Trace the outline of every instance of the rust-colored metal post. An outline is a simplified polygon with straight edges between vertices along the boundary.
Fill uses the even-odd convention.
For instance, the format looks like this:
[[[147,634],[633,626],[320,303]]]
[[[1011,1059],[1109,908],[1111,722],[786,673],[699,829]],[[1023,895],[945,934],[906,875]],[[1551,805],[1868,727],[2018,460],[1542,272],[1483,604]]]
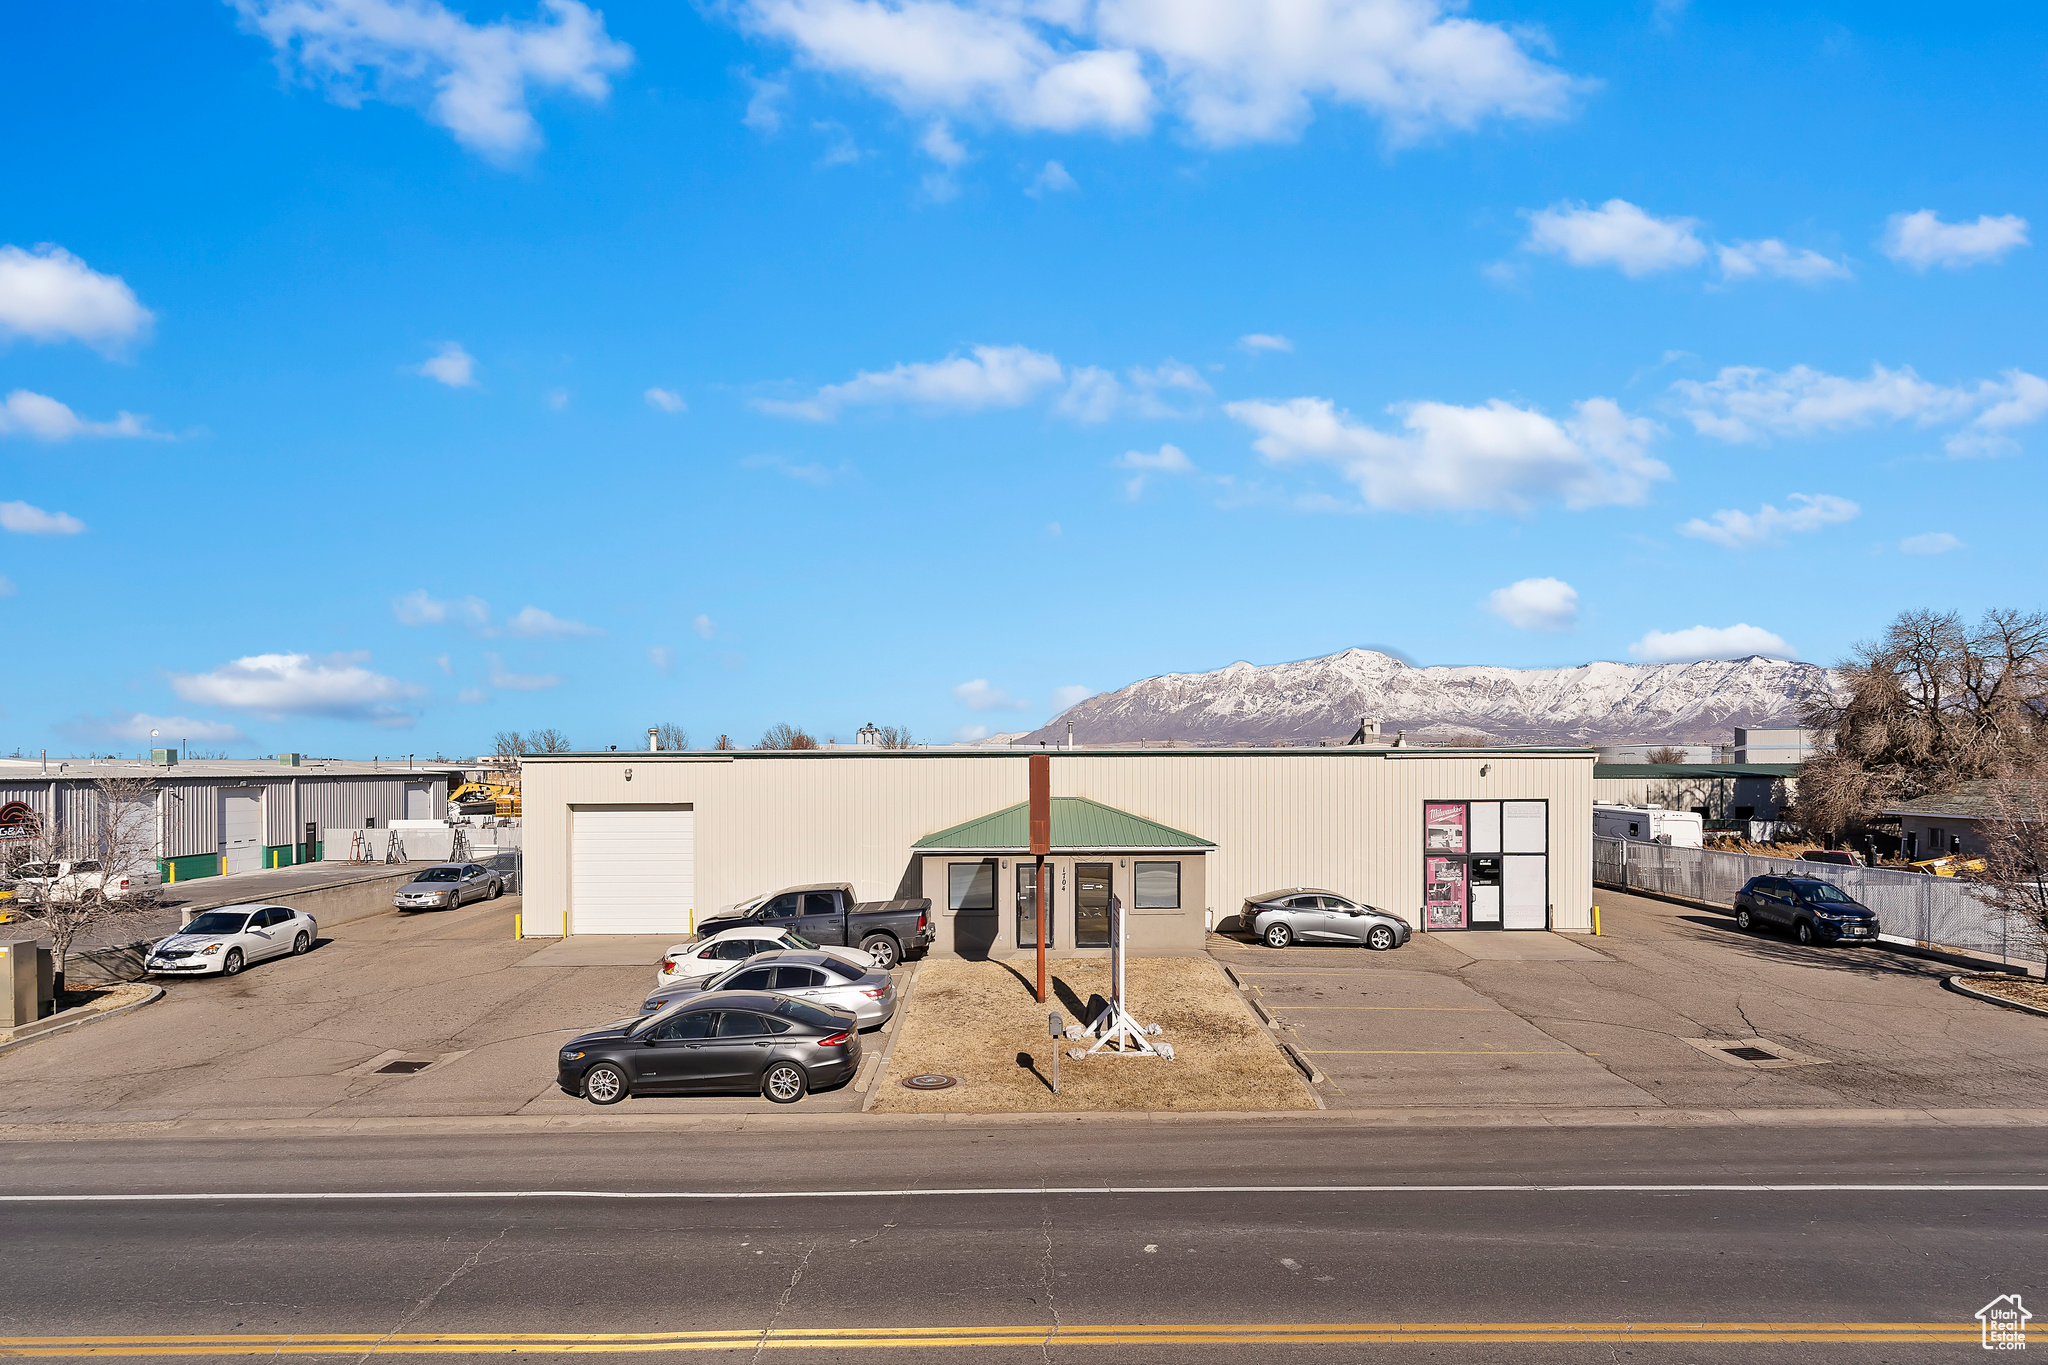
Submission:
[[[1037,933],[1037,1001],[1042,1004],[1047,1000],[1046,952],[1049,927],[1050,898],[1046,875],[1046,856],[1051,853],[1050,757],[1042,753],[1029,756],[1029,828],[1030,850],[1036,859]]]

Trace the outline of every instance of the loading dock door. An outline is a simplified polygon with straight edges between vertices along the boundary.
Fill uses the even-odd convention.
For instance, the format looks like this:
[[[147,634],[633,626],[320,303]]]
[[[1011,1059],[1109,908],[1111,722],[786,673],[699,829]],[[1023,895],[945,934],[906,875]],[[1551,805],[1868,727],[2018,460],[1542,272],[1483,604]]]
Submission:
[[[224,857],[223,872],[233,873],[257,870],[261,867],[263,825],[261,792],[257,789],[224,789],[221,794],[221,850]]]
[[[424,782],[408,782],[405,787],[405,818],[409,820],[422,820],[436,818],[432,809],[431,792],[431,784]]]
[[[694,903],[694,809],[670,806],[572,807],[572,878],[568,932],[578,934],[690,933]]]

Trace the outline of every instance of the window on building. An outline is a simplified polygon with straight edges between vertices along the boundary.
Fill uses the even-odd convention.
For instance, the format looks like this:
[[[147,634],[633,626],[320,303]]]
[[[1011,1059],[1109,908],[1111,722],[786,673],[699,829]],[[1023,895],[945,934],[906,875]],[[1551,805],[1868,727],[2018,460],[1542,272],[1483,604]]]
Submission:
[[[994,860],[983,860],[978,862],[949,864],[948,908],[956,912],[994,911],[995,907],[995,882],[996,866]]]
[[[1134,865],[1134,909],[1179,909],[1181,902],[1180,891],[1181,865],[1178,861],[1139,862]]]

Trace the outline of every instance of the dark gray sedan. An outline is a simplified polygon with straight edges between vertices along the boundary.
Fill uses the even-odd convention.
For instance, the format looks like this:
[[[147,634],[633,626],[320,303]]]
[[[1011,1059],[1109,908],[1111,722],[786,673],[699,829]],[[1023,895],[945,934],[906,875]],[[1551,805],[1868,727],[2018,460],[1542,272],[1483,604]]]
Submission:
[[[1242,913],[1243,920],[1269,947],[1284,948],[1294,943],[1361,944],[1375,950],[1389,950],[1408,943],[1412,927],[1401,917],[1324,889],[1297,887],[1270,892],[1247,898]]]
[[[861,1042],[851,1013],[773,994],[719,993],[699,997],[647,1019],[627,1020],[570,1040],[559,1052],[557,1082],[562,1092],[608,1106],[632,1095],[757,1092],[774,1103],[795,1103],[812,1089],[851,1080],[861,1061]]]
[[[495,899],[505,891],[501,874],[474,863],[443,863],[423,870],[395,893],[393,905],[402,910],[448,909],[475,900]]]

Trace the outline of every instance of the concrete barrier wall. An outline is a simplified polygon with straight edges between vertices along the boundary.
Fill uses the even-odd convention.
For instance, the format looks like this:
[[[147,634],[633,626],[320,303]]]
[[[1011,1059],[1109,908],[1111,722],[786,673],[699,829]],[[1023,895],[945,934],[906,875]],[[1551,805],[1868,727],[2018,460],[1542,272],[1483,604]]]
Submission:
[[[369,871],[364,877],[267,898],[266,903],[288,905],[312,915],[323,929],[378,914],[396,913],[391,901],[397,887],[410,880],[418,868]],[[72,953],[67,963],[67,983],[90,984],[135,981],[143,976],[143,954],[151,939],[132,944]],[[202,907],[191,910],[189,914],[204,913]]]

